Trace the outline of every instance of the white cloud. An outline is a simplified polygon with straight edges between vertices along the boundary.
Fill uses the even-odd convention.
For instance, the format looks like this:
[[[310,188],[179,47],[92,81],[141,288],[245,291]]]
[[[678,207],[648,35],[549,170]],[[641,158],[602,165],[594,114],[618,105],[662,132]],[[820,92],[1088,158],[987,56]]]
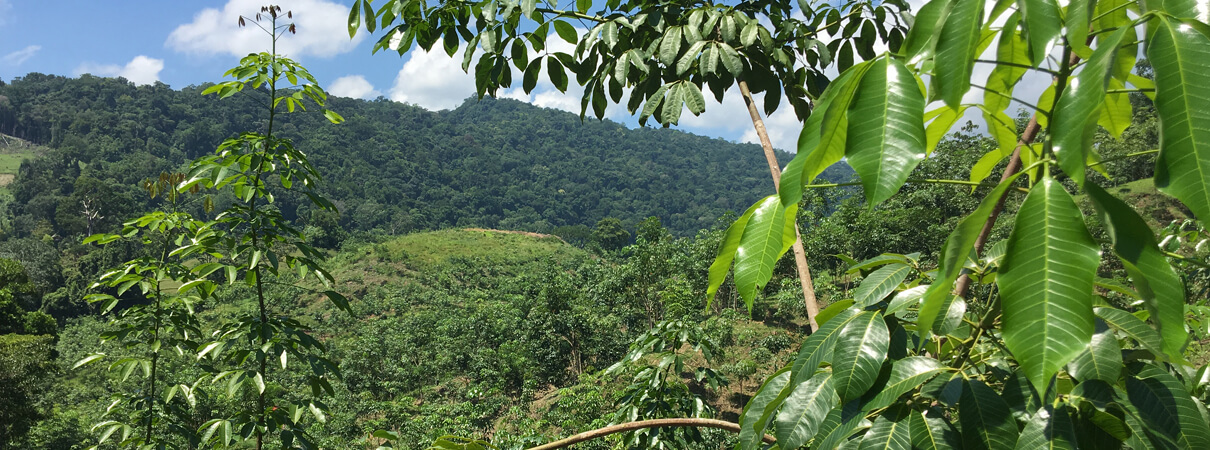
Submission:
[[[414,104],[432,110],[450,109],[456,107],[475,92],[474,76],[463,72],[461,51],[452,58],[439,48],[429,53],[415,47],[410,53],[411,57],[400,70],[388,95],[392,100]],[[676,128],[710,136],[742,135],[743,142],[758,142],[750,119],[738,88],[728,91],[721,105],[714,101],[712,93],[704,92],[708,99],[706,112],[699,116],[692,115],[686,107]],[[571,82],[566,92],[559,92],[548,79],[547,68],[544,63],[536,88],[527,95],[519,86],[523,74],[510,65],[515,87],[500,90],[496,97],[515,99],[542,107],[558,109],[580,114],[583,88]],[[793,151],[801,126],[790,105],[784,100],[776,113],[764,120],[775,147]],[[630,95],[630,89],[625,89],[622,104],[609,103],[604,118],[625,121],[630,115],[624,104]],[[575,48],[553,34],[547,40],[549,52],[571,52]],[[763,105],[763,94],[756,94],[757,105]],[[578,33],[585,33],[584,29],[577,29]],[[594,118],[590,110],[587,115]]]
[[[124,66],[113,64],[82,63],[75,71],[77,75],[87,73],[98,76],[111,77],[122,77],[138,85],[152,84],[159,81],[159,73],[164,67],[163,60],[140,55],[134,58]]]
[[[30,45],[21,50],[15,51],[7,54],[0,59],[4,65],[15,67],[20,65],[37,54],[41,49],[42,47],[38,45]],[[2,13],[3,6],[0,6],[0,13]]]
[[[243,28],[238,25],[239,16],[254,17],[265,0],[229,0],[222,9],[207,8],[196,14],[193,21],[179,26],[169,35],[166,46],[174,50],[187,53],[207,55],[222,54],[241,56],[267,50],[268,38],[256,24],[250,21]],[[278,52],[294,58],[301,58],[307,55],[327,57],[352,51],[367,33],[359,33],[352,41],[348,37],[346,19],[349,11],[347,5],[321,0],[280,0],[283,11],[292,11],[293,17],[285,20],[295,22],[297,34],[287,33],[277,44]]]
[[[375,89],[374,86],[361,75],[349,75],[337,79],[331,83],[328,89],[329,93],[335,96],[364,99],[373,99],[383,94],[379,90]]]
[[[699,116],[693,116],[686,108],[681,114],[680,127],[696,133],[714,136],[740,134],[739,142],[760,143],[741,93],[737,87],[732,87],[725,94],[721,104],[715,101],[713,93],[707,89],[703,93],[707,100],[706,112]],[[783,98],[777,110],[772,115],[765,117],[763,107],[765,93],[753,94],[755,103],[758,107],[771,142],[775,148],[792,152],[796,151],[796,144],[802,125],[788,101]]]
[[[411,57],[400,70],[389,93],[391,99],[400,102],[415,104],[430,110],[453,109],[467,97],[474,94],[475,88],[473,76],[462,71],[460,61],[449,57],[440,49],[429,52],[416,48],[411,51]]]
[[[456,107],[475,93],[474,77],[461,69],[463,48],[451,58],[438,46],[431,53],[415,47],[410,52],[411,56],[398,73],[389,94],[392,100],[415,104],[431,110],[450,109]],[[527,95],[520,86],[524,75],[513,66],[509,65],[514,83],[512,88],[502,89],[497,93],[497,97],[514,99],[539,106],[564,110],[579,114],[583,88],[570,82],[566,93],[560,92],[549,81],[545,63],[542,72],[534,89]],[[548,37],[546,51],[551,52],[573,52],[575,47],[552,34]],[[612,104],[606,111],[606,117],[616,118],[624,116],[624,109]],[[577,29],[577,33],[584,33],[585,29]]]

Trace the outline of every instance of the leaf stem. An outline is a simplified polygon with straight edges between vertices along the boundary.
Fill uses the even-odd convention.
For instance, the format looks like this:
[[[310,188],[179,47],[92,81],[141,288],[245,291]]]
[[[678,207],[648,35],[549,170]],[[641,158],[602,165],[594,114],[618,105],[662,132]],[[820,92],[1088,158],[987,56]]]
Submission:
[[[583,14],[578,12],[559,10],[548,8],[535,8],[535,11],[543,14],[552,14],[561,17],[569,17],[601,23],[610,21],[602,17]]]
[[[1210,264],[1200,261],[1196,259],[1189,258],[1179,254],[1167,251],[1163,251],[1164,255],[1169,257],[1181,260],[1181,261],[1188,262],[1200,266],[1204,268],[1210,268]]]
[[[1126,8],[1132,5],[1136,5],[1138,3],[1134,1],[1130,1],[1128,2],[1124,2],[1090,19],[1089,23],[1094,23],[1107,16],[1121,9]]]
[[[1072,72],[1072,65],[1078,62],[1078,60],[1073,61],[1073,54],[1071,46],[1064,46],[1063,51],[1060,71],[1056,77],[1054,95],[1050,111],[1055,111],[1057,108]],[[1054,156],[1052,146],[1048,138],[1046,143],[1043,148],[1043,155],[1049,158]],[[1051,132],[1050,128],[1054,125],[1053,121],[1048,124],[1047,131]],[[1049,173],[1049,166],[1045,169]]]
[[[1090,32],[1088,37],[1094,37],[1101,34],[1117,31],[1121,27],[1105,27],[1107,28],[1098,29]]]
[[[1042,72],[1056,77],[1058,72],[1040,67],[1035,67],[1031,65],[995,60],[976,59],[975,62],[978,63],[1000,65],[1020,68]]]
[[[1086,165],[1090,167],[1106,164],[1105,163],[1113,162],[1134,157],[1157,153],[1160,151],[1157,149],[1149,150],[1131,153],[1121,156],[1113,158],[1100,161]]]
[[[1032,103],[1028,102],[1007,94],[1005,94],[997,90],[991,89],[984,86],[973,83],[971,83],[971,86],[982,90],[1020,103],[1047,117],[1050,117],[1050,111],[1041,109],[1040,107]],[[1048,68],[1046,71],[1049,72]]]
[[[910,178],[905,181],[909,183],[936,184],[949,184],[971,186],[983,186],[994,187],[996,184],[985,182],[977,182],[961,180],[939,179],[912,179]],[[804,188],[826,188],[852,186],[858,186],[862,184],[861,182],[847,182],[845,183],[830,183],[805,185]],[[1027,189],[1017,187],[1016,190],[1024,193],[1028,193]]]

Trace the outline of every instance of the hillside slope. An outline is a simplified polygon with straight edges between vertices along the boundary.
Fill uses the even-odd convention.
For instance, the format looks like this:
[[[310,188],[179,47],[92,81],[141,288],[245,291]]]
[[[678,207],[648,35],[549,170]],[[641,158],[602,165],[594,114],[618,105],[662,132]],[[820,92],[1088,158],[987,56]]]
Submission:
[[[603,425],[617,409],[615,404],[633,374],[604,375],[601,371],[621,358],[633,338],[648,328],[648,321],[632,296],[602,288],[619,262],[601,259],[550,236],[492,230],[453,229],[412,234],[336,253],[329,261],[338,289],[354,298],[352,315],[336,311],[306,291],[277,283],[268,288],[273,308],[290,311],[314,328],[314,334],[326,342],[331,357],[340,361],[343,381],[337,384],[327,424],[311,429],[325,448],[350,448],[350,443],[379,428],[398,431],[406,448],[422,446],[445,433],[491,437],[499,445],[543,442]],[[794,359],[793,343],[801,338],[794,326],[766,324],[745,319],[735,311],[704,315],[699,306],[684,319],[704,323],[720,345],[713,367],[732,378],[727,388],[706,390],[687,373],[683,381],[706,398],[722,417],[732,420],[766,372]],[[104,321],[90,316],[70,322],[60,335],[58,364],[64,369],[45,400],[55,406],[54,415],[34,429],[33,438],[61,441],[89,440],[87,417],[100,417],[113,391],[131,388],[99,364],[68,371],[73,362],[97,350],[119,358],[126,351],[114,343],[96,344],[96,333],[108,328]],[[255,307],[239,286],[221,290],[215,303],[201,305],[203,320],[251,311]],[[173,383],[191,383],[198,378],[210,379],[190,357],[165,360]],[[213,387],[201,382],[210,408],[229,408],[222,384]],[[275,374],[272,383],[289,384],[289,375]],[[688,240],[671,242],[685,252]]]
[[[710,226],[725,211],[741,211],[772,190],[764,159],[758,145],[730,143],[667,129],[629,129],[612,121],[581,120],[577,115],[509,100],[469,100],[452,111],[435,112],[386,100],[370,101],[333,98],[328,105],[348,119],[343,125],[330,125],[318,114],[287,114],[278,133],[294,139],[326,178],[323,189],[341,209],[339,218],[309,210],[299,195],[280,195],[280,209],[289,218],[329,230],[336,241],[348,233],[376,231],[385,234],[451,227],[478,227],[550,232],[560,226],[590,226],[605,217],[619,218],[630,228],[648,216],[657,216],[677,235],[688,235]],[[143,210],[144,196],[136,186],[143,178],[182,168],[188,160],[210,154],[225,137],[260,126],[256,93],[221,100],[200,96],[202,86],[174,90],[163,84],[138,87],[118,80],[85,75],[77,79],[31,73],[0,86],[0,131],[57,149],[19,174],[12,187],[17,203],[10,209],[18,236],[28,234],[44,220],[60,237],[80,233],[78,197],[105,195],[107,224],[113,226],[130,211]],[[838,167],[824,177],[848,180],[848,167]]]

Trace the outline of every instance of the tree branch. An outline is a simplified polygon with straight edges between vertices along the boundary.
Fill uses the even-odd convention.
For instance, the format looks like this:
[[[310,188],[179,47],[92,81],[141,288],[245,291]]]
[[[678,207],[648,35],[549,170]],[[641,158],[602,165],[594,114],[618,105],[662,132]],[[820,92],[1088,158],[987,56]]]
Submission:
[[[535,11],[544,14],[552,14],[557,16],[568,17],[592,21],[599,23],[607,22],[609,20],[602,17],[583,14],[578,12],[559,10],[548,8],[535,8]]]
[[[670,419],[658,419],[638,421],[619,424],[588,431],[557,441],[531,448],[528,450],[549,450],[563,448],[582,442],[603,437],[608,435],[648,428],[673,427],[714,428],[737,433],[741,431],[740,424],[714,419],[686,418],[672,418]],[[761,440],[766,443],[775,443],[777,439],[768,435],[764,435]]]
[[[1041,131],[1041,127],[1037,119],[1042,110],[1036,110],[1022,134],[1008,164],[1005,168],[1001,178],[1001,183],[1014,175],[1021,169],[1021,153],[1022,149],[1032,144],[1037,135]],[[983,250],[998,217],[1003,210],[1006,197],[1002,196],[993,209],[976,240],[974,250],[977,257],[982,255]],[[970,276],[964,272],[956,282],[955,291],[957,296],[965,298],[972,283]],[[1079,62],[1079,55],[1068,50],[1070,56],[1066,62],[1068,68]],[[1067,83],[1065,77],[1055,77],[1057,82]],[[1056,92],[1056,103],[1059,96],[1062,92]],[[1089,36],[1090,43],[1093,37]]]

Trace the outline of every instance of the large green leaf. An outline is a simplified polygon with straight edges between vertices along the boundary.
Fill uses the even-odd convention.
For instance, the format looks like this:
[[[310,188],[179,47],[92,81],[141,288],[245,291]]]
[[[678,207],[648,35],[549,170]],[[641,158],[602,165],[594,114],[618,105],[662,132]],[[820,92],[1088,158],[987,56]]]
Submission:
[[[757,203],[752,206],[739,218],[729,226],[721,242],[714,261],[709,268],[707,296],[707,306],[709,306],[726,277],[731,268],[731,264],[739,246],[741,238],[748,223],[757,208],[762,203]]]
[[[1080,185],[1084,183],[1085,165],[1089,154],[1092,150],[1093,136],[1096,130],[1101,109],[1106,96],[1106,90],[1111,74],[1112,63],[1117,53],[1116,50],[1128,33],[1133,34],[1135,30],[1130,27],[1122,27],[1102,42],[1072,81],[1063,91],[1056,108],[1052,113],[1053,125],[1050,129],[1053,134],[1052,141],[1054,151],[1064,172]]]
[[[791,204],[786,208],[785,215],[786,219],[784,221],[782,239],[782,247],[779,254],[786,254],[798,239],[798,229],[796,220],[799,204]]]
[[[852,401],[830,411],[820,426],[816,439],[812,441],[810,448],[815,449],[833,449],[844,443],[860,429],[869,427],[870,423],[861,410],[857,401]]]
[[[953,0],[954,4],[945,19],[936,47],[935,82],[938,87],[941,99],[952,108],[958,108],[963,96],[970,88],[970,82],[977,50],[980,41],[985,0]]]
[[[1182,360],[1181,352],[1188,338],[1184,323],[1184,310],[1185,300],[1183,283],[1171,266],[1157,244],[1152,231],[1143,218],[1129,206],[1093,183],[1086,183],[1085,187],[1111,240],[1113,251],[1121,261],[1156,325],[1163,340],[1163,351],[1175,361]]]
[[[779,397],[783,389],[789,384],[791,375],[789,370],[782,370],[767,379],[748,403],[740,415],[739,422],[741,429],[739,439],[742,448],[747,449],[757,448],[763,437],[765,428],[769,425],[769,415],[765,414],[766,407],[772,402]]]
[[[1167,438],[1176,443],[1180,448],[1191,449],[1210,449],[1210,428],[1203,418],[1195,402],[1180,381],[1161,368],[1154,365],[1147,364],[1136,368],[1136,376],[1127,378],[1126,383],[1127,396],[1131,403],[1140,412],[1140,417],[1147,426],[1148,431]]]
[[[1060,404],[1057,408],[1043,407],[1030,417],[1020,435],[1015,447],[1020,450],[1051,449],[1076,450],[1077,446],[1072,420],[1065,404]]]
[[[943,105],[937,110],[931,111],[925,115],[925,121],[929,120],[931,114],[936,114],[926,128],[926,156],[932,154],[936,147],[952,127],[955,122],[965,114],[966,107],[962,107],[955,109]]]
[[[909,264],[920,257],[919,253],[912,254],[913,258],[909,258],[909,255],[898,254],[894,253],[884,253],[859,262],[853,261],[845,269],[845,274],[857,274],[862,271],[891,264]],[[835,255],[839,257],[844,257],[841,255]]]
[[[1056,0],[1017,0],[1018,7],[1021,12],[1027,38],[1030,44],[1030,57],[1034,65],[1039,64],[1045,60],[1050,50],[1059,39],[1062,26],[1061,18]]]
[[[350,38],[353,38],[361,24],[361,8],[358,7],[359,5],[355,3],[349,14],[347,22],[347,26]],[[369,17],[367,21],[373,22],[373,17]],[[240,24],[244,23],[242,17]]]
[[[804,341],[792,366],[793,379],[797,382],[801,382],[815,373],[821,363],[830,360],[837,341],[841,332],[848,323],[861,316],[873,315],[873,312],[863,312],[855,308],[851,308],[842,311],[824,323]]]
[[[1009,117],[1005,112],[989,110],[985,108],[983,116],[988,127],[988,131],[998,144],[996,149],[985,154],[971,169],[969,180],[973,182],[981,182],[989,176],[994,168],[1004,159],[1012,155],[1019,141],[1016,128],[1016,121]]]
[[[1071,0],[1068,5],[1065,22],[1068,32],[1066,39],[1068,43],[1071,47],[1072,51],[1083,58],[1088,58],[1091,53],[1087,42],[1096,1],[1097,0]]]
[[[863,437],[857,450],[908,450],[912,448],[911,437],[911,426],[912,422],[909,416],[902,416],[888,417],[889,412],[877,417],[874,421],[872,426]],[[789,446],[785,448],[795,448]]]
[[[960,426],[964,431],[961,436],[964,449],[983,449],[994,450],[1014,448],[1018,437],[1018,429],[1008,405],[996,392],[981,381],[974,379],[964,380],[964,387],[958,405]]]
[[[974,212],[962,219],[948,237],[940,255],[938,271],[934,282],[925,293],[919,313],[917,325],[922,334],[931,330],[938,317],[942,315],[948,305],[947,298],[951,296],[951,290],[967,260],[982,228],[999,199],[1024,171],[1003,181],[984,198]]]
[[[1139,4],[1131,0],[1097,0],[1093,17],[1097,19],[1094,26],[1099,30],[1109,30],[1121,27],[1133,27],[1132,4]],[[1140,48],[1140,43],[1132,37],[1124,41],[1118,51],[1112,71],[1115,79],[1125,82],[1131,78]],[[1095,37],[1099,47],[1109,37],[1107,32],[1103,31]],[[1141,6],[1151,6],[1157,3],[1156,1],[1141,2]],[[1153,97],[1149,92],[1148,97]]]
[[[1097,123],[1116,139],[1121,139],[1124,132],[1131,124],[1133,112],[1129,93],[1111,93],[1106,95],[1100,111]],[[1108,90],[1124,90],[1126,84],[1112,77],[1108,85]]]
[[[861,79],[848,113],[848,126],[845,156],[862,180],[866,200],[871,208],[896,193],[912,171],[924,157],[926,141],[923,123],[924,96],[914,75],[900,62],[887,56],[873,61]]]
[[[902,53],[910,61],[915,62],[932,57],[945,20],[954,4],[955,0],[937,0],[927,2],[920,8],[902,46]]]
[[[662,113],[660,118],[664,123],[673,124],[678,123],[680,115],[683,111],[684,95],[684,82],[677,82],[669,85],[665,98],[662,103]],[[552,82],[554,76],[552,73]]]
[[[975,182],[980,182],[987,178],[999,162],[1010,156],[1018,145],[1017,123],[1004,112],[1010,107],[1012,94],[1016,85],[1026,72],[1026,67],[1032,64],[1029,58],[1029,44],[1018,30],[1017,25],[1020,21],[1020,13],[1015,12],[1006,19],[1001,30],[996,50],[996,60],[1005,63],[996,65],[988,77],[983,95],[984,119],[988,126],[988,131],[997,142],[997,150],[988,152],[972,167],[969,180]]]
[[[1106,445],[1092,448],[1112,447],[1132,438],[1132,433],[1127,422],[1127,413],[1137,416],[1137,412],[1125,400],[1125,394],[1109,383],[1099,380],[1089,380],[1078,383],[1071,391],[1066,401],[1070,405],[1079,405],[1084,420],[1076,422],[1077,432],[1082,434],[1080,440],[1109,441]],[[1146,445],[1140,446],[1132,445],[1133,448],[1146,448]]]
[[[929,286],[925,285],[915,286],[915,287],[898,292],[892,299],[885,310],[884,314],[889,315],[895,315],[903,318],[902,313],[910,307],[917,306]]]
[[[1146,12],[1157,11],[1162,11],[1178,19],[1190,19],[1199,21],[1205,23],[1210,23],[1210,7],[1205,0],[1150,0],[1141,4],[1145,9]],[[1119,2],[1124,2],[1127,0],[1115,0]]]
[[[1121,348],[1116,336],[1102,320],[1098,320],[1096,326],[1097,331],[1093,335],[1088,347],[1071,362],[1071,375],[1080,381],[1101,380],[1110,383],[1116,383],[1120,376],[1124,366],[1122,361]]]
[[[1079,209],[1060,183],[1049,177],[1045,177],[1033,187],[1020,208],[1008,244],[1008,251],[997,279],[1002,301],[1003,339],[1038,392],[1044,392],[1054,374],[1088,345],[1094,328],[1092,300],[1096,270],[1100,263],[1099,247],[1088,232]]]
[[[1008,403],[1015,417],[1024,417],[1035,411],[1043,405],[1043,401],[1028,380],[1020,370],[1014,370],[1003,381],[1003,385],[1001,389],[1002,398]]]
[[[1124,333],[1144,348],[1158,355],[1162,353],[1163,340],[1157,332],[1137,317],[1125,311],[1110,307],[1098,307],[1094,309],[1095,315],[1103,320],[1111,327]]]
[[[950,424],[940,417],[932,417],[923,412],[912,413],[911,420],[911,438],[913,447],[923,450],[937,450],[960,449],[962,445],[959,435]]]
[[[843,402],[858,398],[876,382],[881,365],[886,358],[890,337],[885,321],[880,313],[866,312],[848,323],[840,332],[833,353],[832,365],[835,387]]]
[[[799,448],[814,436],[830,410],[837,406],[838,396],[832,384],[832,373],[824,371],[818,373],[794,387],[793,391],[785,400],[780,411],[776,417],[776,435],[779,446],[786,448]]]
[[[934,358],[918,356],[912,356],[893,362],[891,373],[884,387],[868,402],[863,405],[864,410],[873,410],[889,406],[898,399],[901,395],[918,387],[930,378],[944,371],[945,367]]]
[[[1210,220],[1210,125],[1210,91],[1205,88],[1210,85],[1210,38],[1189,25],[1161,16],[1148,23],[1154,26],[1149,35],[1147,55],[1154,68],[1156,89],[1155,106],[1160,119],[1160,152],[1156,160],[1155,184],[1160,190],[1181,200],[1200,220]]]
[[[666,29],[660,42],[659,53],[659,61],[666,66],[672,66],[676,61],[681,46],[682,26],[673,26]]]
[[[744,229],[735,253],[734,279],[739,293],[751,310],[757,291],[765,286],[771,277],[774,266],[782,255],[785,221],[785,209],[781,204],[777,195],[771,195],[758,202]]]
[[[784,205],[798,204],[802,197],[802,186],[811,182],[829,166],[841,160],[844,156],[848,124],[847,116],[849,107],[860,80],[870,63],[861,63],[844,72],[827,87],[814,111],[808,118],[799,137],[797,154],[783,172],[779,185],[779,191]]]
[[[1017,29],[1016,25],[1019,21],[1020,13],[1013,13],[1006,21],[1002,30],[997,44],[996,53],[997,60],[1007,64],[997,64],[988,77],[986,85],[988,89],[984,93],[984,107],[991,112],[1004,112],[1010,105],[1012,92],[1018,81],[1023,77],[1027,70],[1023,66],[1031,65],[1028,55],[1028,43]]]
[[[871,273],[864,278],[854,293],[854,301],[861,309],[879,302],[892,292],[903,282],[911,271],[912,267],[905,264],[889,264]]]
[[[946,335],[952,332],[962,325],[962,320],[967,310],[965,299],[957,296],[949,296],[943,305],[944,315],[938,316],[941,321],[934,324],[933,330],[939,335]]]

